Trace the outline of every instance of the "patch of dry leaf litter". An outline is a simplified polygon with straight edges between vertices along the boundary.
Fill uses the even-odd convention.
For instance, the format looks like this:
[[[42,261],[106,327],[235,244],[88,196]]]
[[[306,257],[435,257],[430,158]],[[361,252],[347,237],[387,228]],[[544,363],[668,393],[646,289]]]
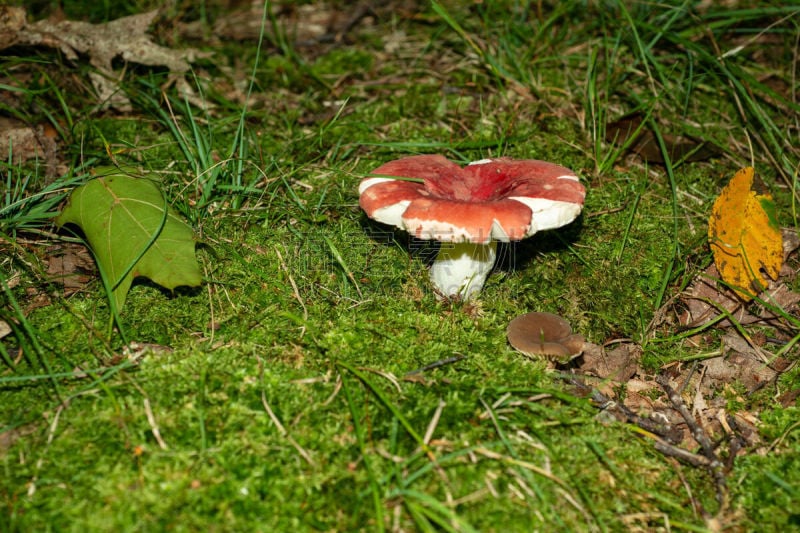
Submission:
[[[7,157],[8,153],[12,153],[12,161],[14,165],[20,165],[29,160],[37,160],[45,170],[48,180],[66,172],[66,167],[59,162],[55,129],[47,124],[30,125],[18,119],[0,116],[0,153]]]
[[[295,1],[271,2],[272,14],[283,35],[276,35],[268,19],[264,30],[268,39],[275,43],[284,40],[295,47],[308,48],[330,43],[339,43],[347,41],[354,30],[375,25],[376,19],[415,17],[420,10],[420,3],[413,0],[375,0],[344,3],[318,2],[301,6]],[[261,36],[264,5],[263,0],[253,0],[245,5],[230,10],[215,20],[209,33],[204,21],[194,21],[182,24],[179,30],[184,37],[203,39],[210,37],[217,40],[254,41]]]
[[[673,330],[688,349],[711,348],[710,352],[691,359],[669,363],[653,373],[640,366],[644,348],[630,341],[613,341],[601,346],[587,343],[582,357],[563,367],[570,371],[564,377],[580,394],[590,398],[600,412],[600,418],[632,424],[643,437],[650,440],[656,450],[683,463],[706,469],[714,480],[720,507],[715,517],[703,509],[699,502],[693,501],[697,511],[707,518],[711,528],[730,513],[725,477],[737,456],[743,453],[765,454],[771,447],[760,440],[758,430],[760,407],[751,399],[756,392],[771,388],[776,401],[784,406],[793,405],[800,392],[780,390],[778,378],[795,364],[798,350],[790,343],[798,333],[796,324],[788,319],[797,315],[800,295],[788,286],[797,274],[797,261],[791,257],[800,244],[795,232],[783,230],[784,264],[777,280],[771,281],[753,303],[744,303],[734,291],[715,282],[719,277],[713,264],[697,276],[694,282],[658,313],[658,319],[651,327]],[[745,407],[734,412],[729,409],[730,400]]]
[[[96,268],[94,260],[85,245],[72,243],[60,243],[47,247],[45,260],[47,264],[47,275],[49,281],[63,287],[63,295],[68,296],[77,292],[84,290],[89,283],[96,279]]]
[[[79,21],[46,19],[28,23],[25,8],[6,6],[0,8],[0,50],[15,46],[28,46],[54,48],[58,50],[70,61],[77,63],[82,55],[88,55],[90,64],[96,68],[96,72],[90,73],[91,82],[97,93],[102,107],[113,107],[127,112],[132,108],[127,97],[119,88],[125,70],[115,71],[112,62],[116,59],[143,65],[165,67],[170,71],[169,83],[174,83],[180,92],[188,97],[194,95],[185,77],[191,63],[200,57],[209,56],[193,49],[174,50],[155,44],[147,33],[160,11],[155,10],[114,20],[104,24],[95,24]]]

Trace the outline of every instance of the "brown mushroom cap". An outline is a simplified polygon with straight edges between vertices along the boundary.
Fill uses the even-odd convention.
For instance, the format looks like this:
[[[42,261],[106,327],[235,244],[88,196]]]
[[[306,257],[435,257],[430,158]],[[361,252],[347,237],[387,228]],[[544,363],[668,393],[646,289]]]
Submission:
[[[510,322],[507,329],[507,338],[512,347],[524,354],[530,356],[543,356],[555,359],[562,363],[566,362],[578,356],[582,352],[585,339],[582,335],[574,334],[568,322],[560,316],[551,313],[541,312],[531,312],[517,317]]]

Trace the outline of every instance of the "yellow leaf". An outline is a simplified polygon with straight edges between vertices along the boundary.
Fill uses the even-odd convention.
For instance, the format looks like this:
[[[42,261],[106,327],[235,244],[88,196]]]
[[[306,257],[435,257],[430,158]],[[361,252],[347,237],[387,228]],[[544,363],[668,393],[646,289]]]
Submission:
[[[759,195],[752,189],[755,169],[746,167],[737,172],[715,201],[709,221],[709,241],[717,268],[723,280],[734,287],[737,294],[745,301],[751,300],[753,295],[761,292],[765,287],[765,275],[776,281],[783,261],[782,237],[775,215],[775,206],[772,198],[769,194]]]

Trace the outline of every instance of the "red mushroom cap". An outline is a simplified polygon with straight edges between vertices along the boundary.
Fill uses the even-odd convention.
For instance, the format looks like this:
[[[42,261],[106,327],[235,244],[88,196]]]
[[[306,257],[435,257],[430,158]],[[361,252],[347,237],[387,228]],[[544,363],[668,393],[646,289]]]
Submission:
[[[360,205],[370,218],[404,229],[417,238],[454,242],[487,243],[494,239],[505,242],[522,239],[539,231],[559,227],[573,221],[581,211],[586,192],[574,172],[564,167],[539,160],[488,159],[474,162],[462,167],[440,155],[423,155],[404,158],[386,163],[372,173],[377,176],[364,179],[359,185]],[[390,176],[415,180],[394,179]]]

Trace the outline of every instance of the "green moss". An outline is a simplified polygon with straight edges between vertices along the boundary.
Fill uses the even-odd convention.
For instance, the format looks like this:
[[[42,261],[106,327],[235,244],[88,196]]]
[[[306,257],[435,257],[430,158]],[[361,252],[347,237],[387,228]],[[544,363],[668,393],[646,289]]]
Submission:
[[[797,443],[796,431],[790,431],[785,435],[790,439],[766,457],[754,455],[743,458],[739,463],[739,482],[732,490],[739,511],[746,514],[746,527],[757,528],[761,524],[767,523],[776,530],[793,530],[800,524],[800,515],[796,512],[797,504],[800,499],[800,478],[797,474],[798,468],[798,456],[795,451]],[[797,416],[788,412],[777,416]],[[789,429],[784,425],[783,430]]]
[[[792,105],[763,89],[750,72],[773,77],[750,53],[764,53],[758,40],[724,62],[742,75],[750,92],[734,95],[703,29],[712,26],[719,49],[729,50],[738,42],[726,28],[757,35],[787,13],[771,8],[768,22],[752,11],[683,13],[680,6],[644,4],[597,6],[565,1],[541,12],[520,2],[462,2],[446,7],[454,25],[432,8],[414,15],[377,13],[334,43],[277,50],[265,44],[245,116],[241,93],[256,57],[252,43],[225,42],[211,62],[196,65],[198,93],[215,106],[190,107],[155,73],[136,67],[125,83],[135,108],[132,118],[92,112],[84,93],[67,86],[57,56],[42,64],[14,114],[34,120],[71,112],[63,149],[77,161],[92,157],[139,165],[162,176],[168,198],[198,231],[205,284],[199,289],[170,292],[143,281],[133,284],[118,331],[112,328],[103,287],[95,279],[67,298],[46,282],[41,261],[0,239],[4,280],[14,286],[0,297],[0,319],[27,326],[0,340],[13,362],[0,377],[0,476],[0,530],[177,531],[419,529],[465,523],[479,530],[551,530],[702,529],[706,525],[692,504],[716,511],[714,482],[703,470],[676,466],[631,427],[599,421],[593,406],[541,360],[527,359],[506,345],[505,327],[514,316],[532,310],[560,312],[593,343],[628,338],[645,346],[643,365],[650,372],[694,353],[668,321],[651,324],[699,266],[709,262],[705,220],[718,190],[751,155],[741,142],[744,127],[752,137],[758,173],[774,196],[780,223],[792,223],[790,191],[780,162],[797,159],[794,151],[779,152],[767,136],[770,120],[788,129]],[[461,162],[496,156],[553,160],[577,171],[588,192],[583,215],[568,227],[500,248],[500,261],[476,305],[437,302],[425,267],[436,247],[367,219],[358,207],[358,180],[387,160],[415,153],[441,153]],[[763,456],[748,449],[728,474],[733,520],[746,529],[785,530],[798,527],[796,406],[777,406],[773,388],[745,397],[734,383],[725,392],[729,410],[759,410]],[[724,148],[725,158],[677,166],[672,184],[664,169],[625,155],[601,164],[613,148],[597,137],[605,122],[635,109],[650,112],[664,133],[709,139]],[[136,4],[80,12],[92,20],[140,10]],[[794,41],[771,32],[769,46],[791,59]],[[123,348],[130,341],[155,345],[133,362]],[[781,392],[796,389],[800,370],[791,369],[778,380]],[[18,72],[21,62],[6,60],[0,70]],[[172,114],[165,111],[162,89],[171,99]],[[215,3],[205,15],[225,16]],[[405,38],[385,48],[386,35]]]

